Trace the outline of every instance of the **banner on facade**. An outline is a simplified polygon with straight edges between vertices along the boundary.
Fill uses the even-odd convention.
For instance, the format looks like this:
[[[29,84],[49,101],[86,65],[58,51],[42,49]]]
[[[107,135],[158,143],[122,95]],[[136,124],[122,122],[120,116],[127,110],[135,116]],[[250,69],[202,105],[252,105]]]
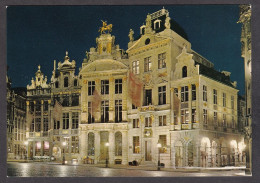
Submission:
[[[56,99],[55,101],[55,105],[53,109],[53,119],[57,121],[61,121],[60,120],[62,116],[62,106]]]
[[[174,92],[173,96],[174,94],[174,103],[173,101],[174,106],[172,107],[174,107],[175,115],[178,115],[179,113],[180,101],[176,94]]]
[[[101,97],[97,90],[95,88],[93,95],[92,107],[92,111],[89,112],[95,113],[96,112],[97,112],[100,106],[101,101]],[[93,115],[95,114],[91,114]]]
[[[143,85],[142,81],[138,78],[131,72],[129,73],[128,86],[129,95],[132,100],[132,104],[136,106],[136,107],[140,107],[141,105],[141,97],[143,86]]]
[[[34,118],[34,117],[31,111],[28,111],[27,118],[27,122],[29,126],[30,126]]]

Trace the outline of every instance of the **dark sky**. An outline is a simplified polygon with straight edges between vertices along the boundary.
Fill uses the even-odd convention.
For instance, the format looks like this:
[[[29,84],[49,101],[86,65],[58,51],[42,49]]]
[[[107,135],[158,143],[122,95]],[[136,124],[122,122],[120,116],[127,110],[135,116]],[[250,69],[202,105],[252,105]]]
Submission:
[[[133,28],[136,38],[139,34],[139,28],[145,21],[147,14],[160,10],[164,6],[9,6],[7,9],[7,63],[9,67],[8,75],[11,77],[13,87],[18,87],[25,86],[30,83],[31,78],[35,76],[39,64],[41,65],[41,69],[48,78],[49,82],[53,68],[53,60],[63,61],[66,50],[69,52],[70,59],[76,60],[77,70],[81,66],[86,50],[96,46],[95,41],[99,34],[98,29],[102,25],[101,20],[107,20],[109,24],[113,24],[113,29],[112,33],[116,38],[116,43],[122,48],[126,50],[129,39],[128,37],[129,29]],[[243,60],[241,56],[240,42],[241,24],[237,24],[239,17],[239,9],[238,5],[179,5],[175,6],[165,6],[169,11],[170,17],[180,24],[186,32],[194,50],[215,64],[215,69],[220,71],[225,70],[231,72],[231,79],[238,82],[238,87],[240,94],[244,94],[244,77]]]

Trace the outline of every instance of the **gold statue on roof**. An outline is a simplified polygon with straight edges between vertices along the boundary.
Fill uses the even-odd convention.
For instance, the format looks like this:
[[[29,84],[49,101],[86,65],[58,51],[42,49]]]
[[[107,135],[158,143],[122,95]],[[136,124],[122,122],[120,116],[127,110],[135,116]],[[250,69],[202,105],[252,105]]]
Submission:
[[[108,25],[106,21],[101,20],[103,25],[103,26],[99,28],[99,32],[102,34],[107,32],[105,31],[111,32],[112,30],[112,24],[110,24]]]

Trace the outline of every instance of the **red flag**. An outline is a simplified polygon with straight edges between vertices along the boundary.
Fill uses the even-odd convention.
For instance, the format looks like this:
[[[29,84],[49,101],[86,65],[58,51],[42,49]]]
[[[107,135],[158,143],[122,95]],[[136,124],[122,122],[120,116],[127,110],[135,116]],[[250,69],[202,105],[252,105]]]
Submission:
[[[174,92],[173,96],[174,94],[174,100],[173,104],[175,105],[173,105],[175,113],[177,116],[179,113],[180,101],[176,94]]]
[[[100,106],[101,98],[101,97],[97,90],[95,89],[93,94],[92,109],[91,113],[97,112]],[[94,115],[93,113],[92,115]]]
[[[132,100],[132,102],[136,107],[140,107],[141,105],[141,97],[142,93],[143,85],[142,81],[138,78],[131,72],[129,73],[128,86],[129,95]]]
[[[62,116],[62,106],[56,99],[55,104],[55,105],[53,109],[53,117],[56,121],[60,121],[60,120]]]

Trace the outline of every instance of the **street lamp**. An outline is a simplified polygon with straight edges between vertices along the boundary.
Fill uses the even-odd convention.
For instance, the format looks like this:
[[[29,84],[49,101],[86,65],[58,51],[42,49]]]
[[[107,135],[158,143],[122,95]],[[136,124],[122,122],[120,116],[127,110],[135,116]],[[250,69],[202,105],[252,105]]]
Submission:
[[[62,144],[63,146],[63,154],[62,165],[65,165],[65,150],[66,142],[64,140]]]
[[[108,168],[109,153],[108,155],[109,152],[108,151],[109,143],[108,142],[106,143],[105,144],[106,148],[107,147],[106,160],[106,168]]]
[[[160,148],[162,147],[161,143],[158,142],[157,146],[158,148],[158,165],[157,169],[159,172],[160,168]]]

